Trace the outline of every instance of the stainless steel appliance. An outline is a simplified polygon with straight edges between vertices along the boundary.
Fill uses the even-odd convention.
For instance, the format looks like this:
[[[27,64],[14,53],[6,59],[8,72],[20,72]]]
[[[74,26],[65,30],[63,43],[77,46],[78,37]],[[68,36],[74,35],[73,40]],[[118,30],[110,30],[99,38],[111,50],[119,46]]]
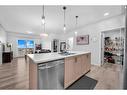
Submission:
[[[61,42],[60,45],[60,52],[62,52],[66,51],[66,42]]]
[[[57,39],[53,39],[52,44],[52,51],[55,52],[59,52],[59,40]]]
[[[38,78],[39,76],[38,80],[39,78],[38,85],[38,89],[63,89],[64,87],[64,60],[62,59],[54,61],[53,61],[41,64],[38,65]]]

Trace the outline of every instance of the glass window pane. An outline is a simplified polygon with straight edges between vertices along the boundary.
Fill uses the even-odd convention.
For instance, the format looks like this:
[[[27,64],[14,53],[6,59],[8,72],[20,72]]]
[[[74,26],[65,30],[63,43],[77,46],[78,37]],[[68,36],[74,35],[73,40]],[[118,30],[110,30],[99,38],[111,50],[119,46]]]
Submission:
[[[18,48],[26,48],[26,41],[24,40],[18,40]]]
[[[27,40],[27,48],[34,48],[34,41],[30,40]]]

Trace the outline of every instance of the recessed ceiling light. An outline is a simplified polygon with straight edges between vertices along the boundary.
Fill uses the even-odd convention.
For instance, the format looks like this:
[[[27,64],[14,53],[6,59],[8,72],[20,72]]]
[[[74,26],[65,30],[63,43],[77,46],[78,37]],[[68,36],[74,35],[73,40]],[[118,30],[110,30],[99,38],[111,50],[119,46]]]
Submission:
[[[103,14],[105,15],[103,16],[108,16],[110,14],[107,12]]]
[[[27,32],[28,34],[32,34],[34,32],[28,31]]]
[[[42,36],[47,37],[49,35],[45,33],[43,33],[39,35]]]

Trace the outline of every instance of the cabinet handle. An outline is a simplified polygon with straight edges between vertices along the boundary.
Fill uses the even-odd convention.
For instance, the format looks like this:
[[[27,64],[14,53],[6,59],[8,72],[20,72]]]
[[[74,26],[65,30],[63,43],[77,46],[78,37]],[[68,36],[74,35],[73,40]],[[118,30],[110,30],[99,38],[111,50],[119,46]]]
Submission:
[[[77,57],[75,57],[75,63],[77,63]]]
[[[86,54],[87,58],[89,57],[88,53],[87,56]]]

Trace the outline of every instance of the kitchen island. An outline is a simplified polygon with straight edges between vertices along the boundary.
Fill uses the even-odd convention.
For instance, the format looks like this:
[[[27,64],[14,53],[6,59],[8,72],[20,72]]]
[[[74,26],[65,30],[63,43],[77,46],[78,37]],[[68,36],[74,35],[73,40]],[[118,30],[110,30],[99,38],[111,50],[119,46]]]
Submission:
[[[50,65],[55,64],[55,66],[57,66],[56,63],[64,63],[61,69],[60,67],[58,71],[57,72],[56,68],[54,69],[57,76],[62,76],[62,73],[60,73],[63,68],[63,77],[61,77],[57,80],[61,80],[61,78],[63,78],[63,82],[61,82],[62,86],[63,84],[63,89],[65,89],[68,87],[81,77],[89,71],[90,71],[91,63],[91,54],[90,52],[74,51],[72,52],[67,53],[69,54],[53,53],[36,54],[28,54],[29,62],[29,89],[43,89],[41,88],[40,87],[40,77],[39,79],[40,75],[39,70],[40,66],[45,65],[43,64],[48,64],[48,66],[47,68],[49,69],[48,67],[53,67]],[[50,76],[54,76],[55,75],[51,75],[49,76],[50,78],[49,81],[53,81],[53,79],[57,78],[56,77],[52,79],[52,77]],[[47,87],[47,85],[43,83],[42,82],[43,88],[46,87]],[[46,78],[44,77],[48,77],[47,76],[43,76],[43,74],[42,74],[42,78],[46,80]],[[56,83],[58,88],[55,89],[61,89],[62,89],[62,88],[59,88],[58,84]],[[42,73],[45,72],[46,71],[41,71]],[[54,72],[53,70],[51,73]],[[51,83],[49,82],[46,84]]]

